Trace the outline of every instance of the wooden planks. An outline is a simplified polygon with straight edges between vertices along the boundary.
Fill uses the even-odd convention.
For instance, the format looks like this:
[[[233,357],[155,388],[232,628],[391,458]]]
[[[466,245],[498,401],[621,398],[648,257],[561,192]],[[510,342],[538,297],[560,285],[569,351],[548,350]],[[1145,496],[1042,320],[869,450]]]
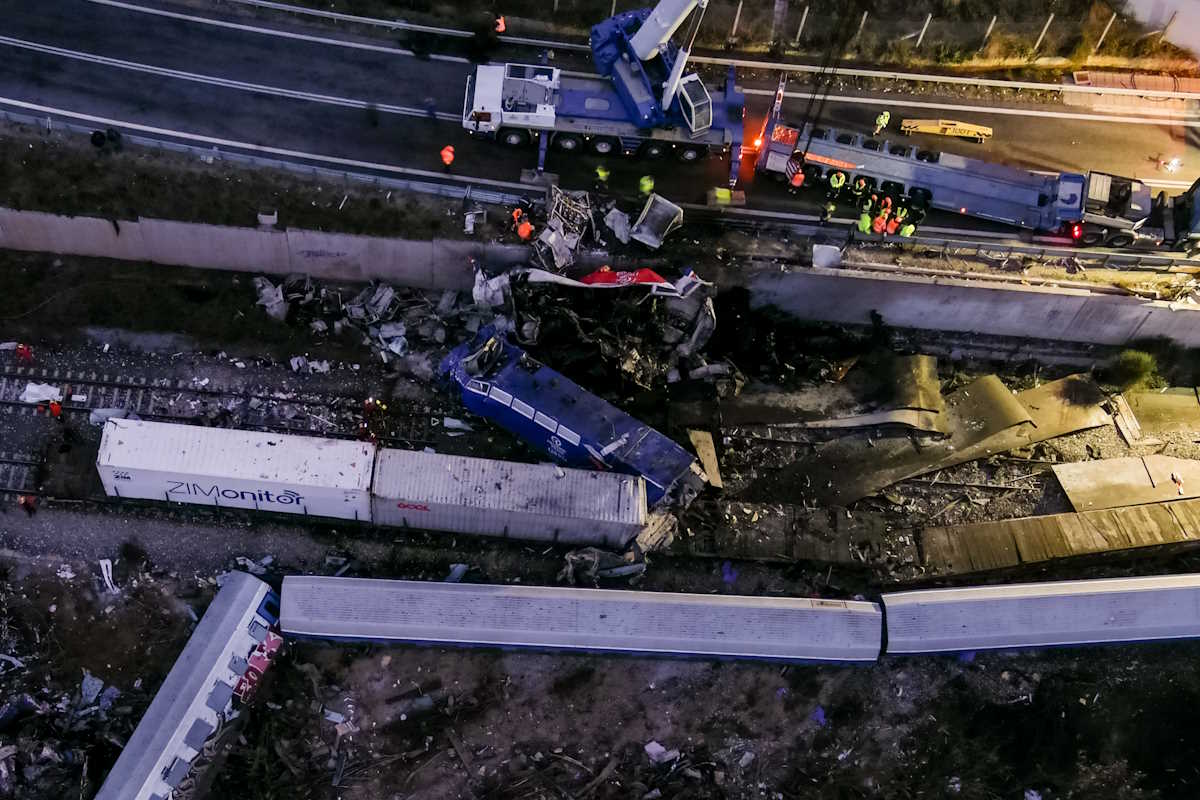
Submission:
[[[965,525],[933,527],[922,530],[920,536],[922,559],[929,575],[961,574],[1080,556],[1200,541],[1200,500],[1181,500],[1085,512],[1022,518]]]

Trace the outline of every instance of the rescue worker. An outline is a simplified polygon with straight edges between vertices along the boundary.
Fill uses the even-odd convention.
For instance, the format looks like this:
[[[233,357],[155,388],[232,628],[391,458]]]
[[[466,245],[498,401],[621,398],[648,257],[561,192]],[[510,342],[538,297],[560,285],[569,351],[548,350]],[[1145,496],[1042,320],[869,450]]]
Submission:
[[[888,235],[895,235],[898,231],[901,224],[897,216],[893,215],[886,222],[885,230]]]
[[[639,192],[642,197],[647,197],[654,192],[655,185],[655,181],[652,175],[643,175],[639,180]]]
[[[917,227],[910,222],[907,222],[900,228],[899,233],[900,237],[905,238],[911,238],[915,232],[916,228]]]
[[[866,192],[867,184],[865,178],[858,176],[852,185],[850,190],[856,207],[858,207]]]
[[[511,213],[512,222],[511,225],[513,232],[517,229],[520,224],[521,220],[524,215],[524,210],[520,207],[516,207]]]
[[[830,199],[835,199],[839,196],[841,191],[845,184],[846,178],[845,174],[840,170],[832,173],[828,178],[829,190],[829,195]]]
[[[896,219],[902,224],[906,221],[910,212],[908,206],[901,203],[896,209],[895,214]]]
[[[890,121],[890,112],[884,109],[877,117],[875,121],[876,125],[873,135],[877,136],[886,128]]]
[[[870,213],[866,210],[862,210],[858,222],[858,231],[865,235],[871,233],[872,223],[872,219]]]
[[[531,240],[534,230],[533,224],[529,221],[528,216],[523,215],[517,227],[517,234],[523,243]]]
[[[873,233],[881,235],[886,235],[887,230],[888,214],[882,211],[874,217],[871,227]]]
[[[498,13],[495,17],[494,31],[497,35],[506,33],[506,24],[504,16]]]
[[[825,203],[822,214],[821,219],[822,224],[829,222],[832,218],[837,208],[836,203],[832,200],[830,200]]]
[[[607,190],[610,171],[605,165],[601,164],[596,166],[595,170],[596,186],[596,190]]]
[[[450,172],[451,166],[455,158],[455,148],[451,145],[446,145],[441,149],[440,154],[441,159],[444,166],[444,171],[448,173]]]
[[[49,404],[49,415],[56,420],[62,421],[62,408],[61,403],[55,400],[51,400]]]
[[[873,215],[876,213],[878,207],[879,201],[878,195],[873,192],[860,204],[860,210],[866,213]]]
[[[794,195],[803,187],[805,180],[805,175],[803,170],[796,170],[789,179],[789,185],[788,192]]]
[[[20,342],[15,349],[15,355],[18,363],[29,364],[33,363],[33,353],[32,348],[28,345]]]

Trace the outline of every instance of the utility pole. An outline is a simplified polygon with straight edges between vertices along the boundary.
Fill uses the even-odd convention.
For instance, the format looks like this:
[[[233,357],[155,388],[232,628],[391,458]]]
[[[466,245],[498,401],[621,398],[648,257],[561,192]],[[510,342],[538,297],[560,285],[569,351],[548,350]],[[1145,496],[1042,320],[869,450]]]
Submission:
[[[850,42],[851,44],[856,43],[863,30],[868,17],[869,12],[868,10],[864,10],[858,27],[853,37],[851,38]]]
[[[992,33],[998,17],[994,14],[987,28],[980,46],[981,51],[985,47]]]
[[[1054,18],[1055,14],[1051,12],[1048,17],[1033,48],[1033,53],[1036,54]]]
[[[1113,12],[1109,20],[1105,26],[1093,50],[1093,54],[1098,53],[1112,25],[1117,17],[1117,13]]]
[[[919,49],[931,21],[932,17],[932,13],[927,13],[927,16],[920,32],[917,38],[914,49]]]
[[[793,43],[796,47],[800,44],[801,38],[806,22],[809,11],[809,7],[807,4],[804,8],[800,22]]]

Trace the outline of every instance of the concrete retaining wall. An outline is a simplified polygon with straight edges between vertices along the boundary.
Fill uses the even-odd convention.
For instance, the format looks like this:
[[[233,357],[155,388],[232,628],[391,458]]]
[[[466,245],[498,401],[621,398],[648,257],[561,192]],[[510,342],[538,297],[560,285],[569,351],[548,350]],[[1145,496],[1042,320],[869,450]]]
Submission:
[[[872,309],[880,313],[888,326],[1091,343],[1120,346],[1139,338],[1163,335],[1185,346],[1200,347],[1200,308],[1117,295],[1093,294],[1085,290],[988,284],[981,281],[877,275],[853,271],[812,269],[785,273],[757,273],[736,280],[750,289],[753,305],[773,305],[800,318],[834,323],[868,325]]]
[[[496,246],[464,241],[445,240],[419,241],[316,231],[239,228],[154,219],[117,221],[88,217],[69,217],[45,213],[0,208],[0,248],[150,262],[158,264],[277,274],[300,272],[328,280],[364,281],[377,278],[400,285],[437,289],[447,288],[466,289],[472,285],[471,258],[493,264],[523,263],[528,249],[518,246]]]

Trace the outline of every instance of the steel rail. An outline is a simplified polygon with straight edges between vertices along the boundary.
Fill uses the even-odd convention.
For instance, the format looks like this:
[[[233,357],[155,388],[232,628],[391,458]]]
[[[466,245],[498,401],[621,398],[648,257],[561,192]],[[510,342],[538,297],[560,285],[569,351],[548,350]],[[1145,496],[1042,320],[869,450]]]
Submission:
[[[962,76],[853,68],[838,68],[838,75],[879,79],[1057,92],[1071,92],[1084,94],[1115,95],[1192,100],[1200,100],[1200,92],[1186,92],[1100,87]],[[229,3],[380,27],[411,30],[461,38],[473,37],[473,32],[411,23],[400,20],[386,20],[314,9],[268,0],[224,0]],[[689,57],[692,62],[743,68],[808,73],[824,72],[821,66],[697,55]],[[570,50],[587,51],[591,48],[585,44],[500,35],[499,40],[503,43]],[[108,4],[110,0],[88,0]]]

